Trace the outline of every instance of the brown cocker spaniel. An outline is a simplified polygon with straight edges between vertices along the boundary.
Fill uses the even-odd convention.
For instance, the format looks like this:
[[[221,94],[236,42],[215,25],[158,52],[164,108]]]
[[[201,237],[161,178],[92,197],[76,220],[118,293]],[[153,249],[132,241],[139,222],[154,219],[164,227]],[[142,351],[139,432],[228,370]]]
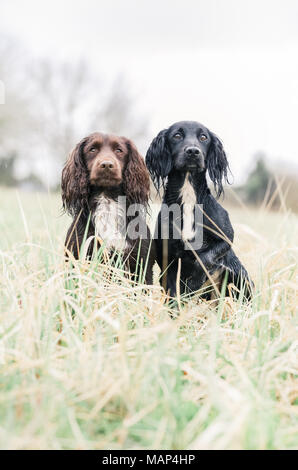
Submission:
[[[71,153],[62,172],[62,194],[63,208],[74,218],[68,231],[65,244],[67,251],[72,253],[76,259],[79,258],[82,242],[87,239],[92,240],[88,249],[87,256],[91,256],[97,242],[102,243],[111,255],[116,250],[122,253],[128,270],[133,273],[139,272],[140,266],[147,267],[144,279],[147,284],[152,284],[152,268],[154,261],[154,257],[151,247],[151,237],[146,221],[150,184],[149,174],[143,159],[132,142],[126,138],[96,132],[81,140]]]

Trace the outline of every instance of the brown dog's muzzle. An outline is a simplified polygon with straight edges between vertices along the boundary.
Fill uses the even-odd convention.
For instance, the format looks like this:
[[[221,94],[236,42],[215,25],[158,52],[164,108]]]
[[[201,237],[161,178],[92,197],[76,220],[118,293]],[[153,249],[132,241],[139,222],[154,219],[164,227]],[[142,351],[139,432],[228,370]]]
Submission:
[[[114,186],[121,183],[122,179],[122,169],[120,164],[118,160],[112,155],[99,155],[95,160],[92,166],[90,174],[90,180],[91,184],[95,185],[108,187],[109,186]]]

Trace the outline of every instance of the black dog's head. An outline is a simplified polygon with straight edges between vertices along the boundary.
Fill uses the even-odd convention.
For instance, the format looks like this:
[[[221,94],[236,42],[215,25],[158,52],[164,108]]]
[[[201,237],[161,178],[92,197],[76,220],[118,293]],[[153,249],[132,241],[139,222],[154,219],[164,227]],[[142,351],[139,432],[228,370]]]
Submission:
[[[218,198],[223,191],[223,180],[227,181],[228,163],[224,149],[219,139],[203,125],[194,121],[182,121],[174,124],[167,129],[161,131],[152,142],[147,152],[146,159],[146,163],[155,185],[158,189],[164,184],[165,180],[172,170],[176,170],[184,172],[199,173],[208,171],[210,178],[214,185]]]

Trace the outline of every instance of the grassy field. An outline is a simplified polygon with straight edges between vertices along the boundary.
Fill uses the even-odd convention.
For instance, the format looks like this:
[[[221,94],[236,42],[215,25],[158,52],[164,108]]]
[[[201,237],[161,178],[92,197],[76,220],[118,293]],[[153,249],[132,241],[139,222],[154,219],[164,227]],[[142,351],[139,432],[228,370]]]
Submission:
[[[297,296],[298,218],[285,210],[275,213],[241,207],[230,211],[236,234],[235,250],[254,279],[257,289],[252,305],[248,306],[233,302],[230,298],[222,299],[217,307],[213,302],[194,300],[183,306],[178,320],[170,320],[163,293],[157,282],[145,293],[141,285],[133,285],[119,270],[96,263],[78,262],[72,272],[65,264],[63,258],[63,242],[69,218],[60,214],[60,196],[18,193],[14,190],[0,189],[0,445],[3,449],[298,449],[297,316]]]

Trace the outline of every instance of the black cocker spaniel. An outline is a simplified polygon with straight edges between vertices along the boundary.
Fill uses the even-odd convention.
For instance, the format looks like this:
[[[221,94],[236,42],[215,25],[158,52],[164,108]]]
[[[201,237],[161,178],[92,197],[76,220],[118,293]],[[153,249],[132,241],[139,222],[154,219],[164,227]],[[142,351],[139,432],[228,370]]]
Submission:
[[[216,201],[207,185],[207,171],[214,186],[217,199],[223,192],[223,182],[226,181],[229,168],[227,158],[222,144],[217,136],[200,123],[192,121],[181,121],[160,132],[153,140],[147,152],[146,163],[154,183],[158,191],[162,185],[164,192],[163,203],[159,213],[156,228],[155,237],[157,252],[157,260],[162,272],[162,283],[172,298],[177,296],[178,291],[182,294],[192,294],[211,283],[213,289],[205,290],[205,298],[214,298],[214,293],[218,294],[225,288],[238,298],[240,291],[247,300],[251,298],[253,284],[247,272],[235,254],[232,248],[234,233],[227,211]]]

